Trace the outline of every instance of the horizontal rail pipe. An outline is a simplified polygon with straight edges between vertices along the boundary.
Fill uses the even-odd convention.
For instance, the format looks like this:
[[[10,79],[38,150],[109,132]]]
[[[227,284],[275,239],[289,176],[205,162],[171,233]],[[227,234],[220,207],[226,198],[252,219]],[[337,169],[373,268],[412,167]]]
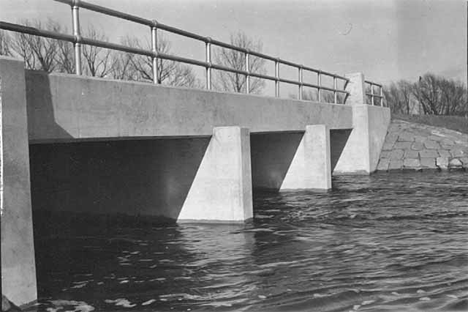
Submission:
[[[369,85],[370,90],[370,94],[369,92],[364,93],[367,95],[365,96],[369,96],[371,101],[371,105],[375,105],[375,100],[376,98],[380,99],[380,106],[383,106],[384,96],[383,92],[383,88],[381,84],[375,83],[371,81],[367,80],[365,80],[364,83],[368,85]],[[378,87],[380,91],[379,94],[374,93],[374,87]]]
[[[65,34],[43,30],[28,26],[21,25],[0,21],[0,29],[16,32],[39,36],[54,39],[60,40],[67,41],[72,43],[76,41],[74,36],[72,35]]]
[[[153,21],[136,16],[126,13],[111,9],[101,6],[83,1],[69,0],[54,0],[54,1],[70,5],[71,6],[76,5],[82,8],[92,11],[122,19],[130,21],[148,26],[153,26]]]

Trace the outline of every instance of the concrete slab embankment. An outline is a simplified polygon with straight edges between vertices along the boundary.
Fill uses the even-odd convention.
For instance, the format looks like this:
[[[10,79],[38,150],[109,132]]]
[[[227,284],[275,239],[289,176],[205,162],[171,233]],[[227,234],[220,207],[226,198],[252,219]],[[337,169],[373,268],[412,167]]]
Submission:
[[[452,169],[468,169],[468,135],[456,131],[420,124],[412,123],[400,120],[392,120],[381,153],[377,171],[402,170],[416,170],[439,169],[443,170]]]

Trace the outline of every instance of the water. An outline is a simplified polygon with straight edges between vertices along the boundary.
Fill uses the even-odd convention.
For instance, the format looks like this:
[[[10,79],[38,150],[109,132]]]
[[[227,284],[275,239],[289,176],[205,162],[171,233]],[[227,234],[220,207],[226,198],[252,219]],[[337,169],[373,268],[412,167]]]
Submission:
[[[35,223],[44,218],[36,234],[36,243],[40,304],[29,310],[54,311],[195,311],[468,311],[468,172],[375,174],[369,177],[339,177],[334,180],[334,190],[330,192],[295,192],[254,194],[255,221],[245,225],[212,225],[190,224],[159,226],[135,222],[92,219],[74,216],[54,221],[53,216],[35,216]]]

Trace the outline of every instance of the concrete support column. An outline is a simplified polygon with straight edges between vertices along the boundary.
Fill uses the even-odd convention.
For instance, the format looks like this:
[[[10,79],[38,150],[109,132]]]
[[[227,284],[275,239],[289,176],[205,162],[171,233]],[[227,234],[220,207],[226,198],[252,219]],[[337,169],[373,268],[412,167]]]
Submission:
[[[253,217],[250,141],[250,134],[248,129],[233,126],[231,127],[218,127],[214,128],[212,137],[179,215],[178,221],[186,221],[231,222],[242,222]]]
[[[331,174],[330,141],[330,131],[326,125],[308,125],[296,152],[282,184],[280,190],[295,189],[331,189]]]
[[[365,81],[364,75],[361,73],[354,73],[350,74],[347,74],[344,76],[350,80],[346,86],[346,90],[350,93],[346,101],[346,105],[359,105],[366,104]]]
[[[1,206],[1,232],[2,294],[6,295],[11,301],[18,305],[27,304],[37,299],[36,278],[33,233],[30,185],[29,153],[26,102],[26,93],[24,63],[15,59],[0,57],[0,110],[1,118],[0,122],[1,170],[0,186]]]
[[[386,108],[360,104],[362,105],[353,105],[353,128],[334,170],[334,174],[369,174],[376,170],[377,165],[382,147],[386,137],[387,129],[390,123],[390,110]]]

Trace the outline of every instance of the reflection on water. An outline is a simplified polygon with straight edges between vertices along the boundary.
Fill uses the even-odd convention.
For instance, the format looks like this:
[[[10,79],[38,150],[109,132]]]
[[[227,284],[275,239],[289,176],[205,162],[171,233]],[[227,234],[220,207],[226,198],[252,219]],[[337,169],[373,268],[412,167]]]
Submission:
[[[46,311],[314,311],[468,311],[468,174],[462,172],[434,173],[378,174],[367,177],[339,177],[334,180],[334,190],[328,193],[304,192],[264,193],[254,195],[255,221],[245,225],[202,225],[187,224],[163,226],[153,226],[130,222],[92,221],[73,217],[74,222],[59,222],[51,216],[35,215],[35,223],[41,223],[36,234],[36,245],[40,304],[34,308]]]

